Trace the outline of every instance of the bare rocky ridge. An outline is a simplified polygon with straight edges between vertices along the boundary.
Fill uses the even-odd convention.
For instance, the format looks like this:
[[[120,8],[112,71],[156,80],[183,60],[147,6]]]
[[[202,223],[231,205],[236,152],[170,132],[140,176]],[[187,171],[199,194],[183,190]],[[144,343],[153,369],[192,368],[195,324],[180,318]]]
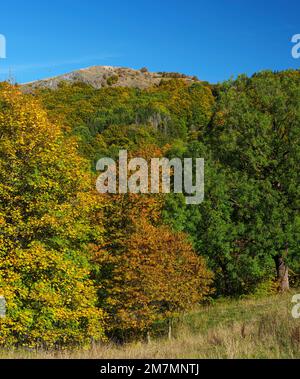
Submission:
[[[195,77],[189,76],[183,74],[173,73],[151,73],[145,68],[138,70],[127,68],[108,66],[94,66],[75,71],[51,78],[45,79],[23,84],[22,86],[25,92],[30,92],[37,88],[47,88],[56,89],[61,82],[69,82],[71,83],[82,82],[90,85],[97,89],[110,86],[113,87],[126,87],[144,89],[152,86],[159,85],[162,79],[168,79],[176,77],[180,77],[190,82],[197,81],[199,80]]]

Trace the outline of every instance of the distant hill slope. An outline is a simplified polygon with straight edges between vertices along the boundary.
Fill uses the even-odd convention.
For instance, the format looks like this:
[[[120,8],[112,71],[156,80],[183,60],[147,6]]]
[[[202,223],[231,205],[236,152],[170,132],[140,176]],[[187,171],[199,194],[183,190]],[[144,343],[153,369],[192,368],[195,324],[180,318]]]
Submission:
[[[81,82],[88,84],[96,88],[100,88],[109,86],[114,87],[127,87],[144,89],[155,85],[159,85],[162,79],[175,78],[183,78],[189,82],[198,81],[198,78],[178,73],[166,73],[162,72],[158,73],[151,73],[145,68],[140,70],[136,70],[128,68],[105,66],[93,66],[68,73],[58,76],[46,79],[23,84],[22,86],[25,92],[30,92],[37,88],[49,88],[54,89],[58,87],[59,83],[64,82],[68,82],[72,83]]]

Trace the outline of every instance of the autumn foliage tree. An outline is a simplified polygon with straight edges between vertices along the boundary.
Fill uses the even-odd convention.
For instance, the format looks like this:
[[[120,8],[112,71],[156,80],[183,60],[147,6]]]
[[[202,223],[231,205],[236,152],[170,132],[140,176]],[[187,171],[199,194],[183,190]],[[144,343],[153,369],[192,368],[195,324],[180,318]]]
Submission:
[[[175,233],[161,224],[161,213],[164,201],[163,195],[139,194],[119,194],[117,195],[106,195],[102,201],[105,203],[101,216],[104,220],[106,238],[103,246],[94,246],[94,263],[100,267],[94,272],[99,284],[99,296],[100,304],[109,315],[109,326],[111,334],[118,338],[124,339],[139,335],[144,335],[151,330],[155,323],[170,320],[175,317],[181,312],[189,309],[211,293],[212,274],[207,270],[204,259],[196,255],[191,245],[187,240],[187,236],[182,233]],[[143,150],[134,154],[148,159],[152,156],[159,156],[163,152],[154,146],[145,146]]]
[[[136,230],[127,240],[124,253],[116,259],[113,281],[113,285],[110,289],[107,301],[108,305],[107,311],[111,311],[114,329],[122,333],[130,332],[134,333],[150,331],[154,323],[159,321],[170,320],[178,315],[182,311],[190,309],[201,300],[210,293],[211,274],[206,270],[204,259],[195,254],[191,245],[183,234],[175,234],[166,227],[155,227],[144,221],[140,221],[137,226]]]
[[[7,313],[5,318],[0,319],[0,345],[49,346],[89,342],[92,338],[96,340],[104,338],[103,325],[103,312],[96,307],[96,293],[92,282],[89,278],[90,266],[85,252],[87,243],[91,239],[99,241],[101,234],[100,229],[90,224],[89,217],[95,206],[94,195],[90,192],[91,178],[85,169],[88,165],[76,152],[76,142],[64,138],[59,127],[48,122],[46,114],[32,97],[21,94],[18,88],[2,83],[0,90],[0,293],[5,296],[7,303]]]
[[[100,303],[110,316],[109,321],[110,332],[115,336],[122,339],[131,336],[142,335],[150,331],[155,323],[168,320],[178,316],[180,312],[189,309],[211,293],[212,274],[207,270],[204,259],[196,255],[186,236],[182,233],[174,233],[167,227],[160,225],[159,219],[158,206],[153,198],[135,199],[135,207],[127,209],[127,204],[133,204],[133,200],[128,199],[131,195],[126,196],[119,202],[120,198],[112,195],[110,200],[115,206],[110,208],[110,218],[106,219],[110,226],[106,225],[112,239],[103,248],[95,247],[94,256],[94,263],[100,265],[96,275],[99,285],[99,295]],[[122,229],[118,225],[123,225]]]

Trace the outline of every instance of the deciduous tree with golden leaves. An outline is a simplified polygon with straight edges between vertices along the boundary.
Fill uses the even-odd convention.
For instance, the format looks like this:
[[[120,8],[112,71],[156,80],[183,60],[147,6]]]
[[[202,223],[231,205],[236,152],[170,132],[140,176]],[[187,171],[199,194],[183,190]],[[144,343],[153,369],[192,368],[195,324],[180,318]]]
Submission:
[[[86,244],[92,239],[100,242],[101,234],[100,226],[91,226],[89,218],[96,205],[94,196],[91,192],[91,177],[85,169],[88,165],[76,152],[76,140],[65,140],[59,127],[48,122],[46,115],[37,101],[30,96],[21,94],[18,88],[5,84],[1,84],[0,93],[0,292],[7,300],[7,313],[5,318],[0,319],[0,345],[48,346],[81,343],[104,338],[103,325],[104,313],[96,307],[96,293],[92,282],[89,277],[90,267],[86,253]]]

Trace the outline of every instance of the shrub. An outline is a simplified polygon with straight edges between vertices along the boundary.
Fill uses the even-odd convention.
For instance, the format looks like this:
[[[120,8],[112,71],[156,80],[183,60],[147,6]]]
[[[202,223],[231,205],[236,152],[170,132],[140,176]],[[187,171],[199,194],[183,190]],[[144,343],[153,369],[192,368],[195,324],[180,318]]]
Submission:
[[[117,83],[119,79],[119,76],[117,75],[113,75],[108,78],[107,79],[107,83],[110,87],[111,86]]]

